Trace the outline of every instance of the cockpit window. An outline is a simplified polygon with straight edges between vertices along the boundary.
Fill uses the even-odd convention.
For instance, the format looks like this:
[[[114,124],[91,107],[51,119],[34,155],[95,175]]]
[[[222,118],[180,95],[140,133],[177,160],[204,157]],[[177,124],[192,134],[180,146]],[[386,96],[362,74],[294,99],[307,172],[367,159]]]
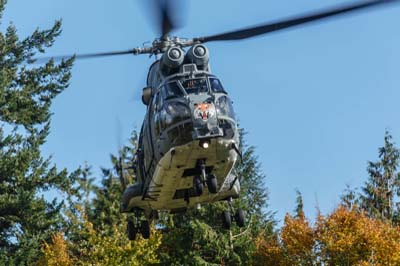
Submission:
[[[164,100],[168,100],[173,98],[182,97],[185,95],[175,80],[174,82],[172,82],[165,84],[161,90],[162,97]]]
[[[207,84],[206,79],[202,78],[200,79],[192,79],[186,80],[182,82],[182,85],[188,94],[195,94],[204,93],[208,92],[208,88]]]
[[[210,82],[210,84],[212,92],[221,93],[226,93],[220,81],[216,78],[209,78]]]
[[[219,97],[216,101],[216,105],[217,115],[226,116],[230,117],[234,119],[235,119],[235,115],[231,100],[226,96],[224,95],[225,96]]]

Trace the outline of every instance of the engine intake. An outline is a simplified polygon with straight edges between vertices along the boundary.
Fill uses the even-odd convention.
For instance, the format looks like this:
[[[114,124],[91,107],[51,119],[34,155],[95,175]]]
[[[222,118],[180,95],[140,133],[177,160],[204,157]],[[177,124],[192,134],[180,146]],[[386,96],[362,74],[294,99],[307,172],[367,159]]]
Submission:
[[[209,59],[209,52],[207,48],[203,45],[201,44],[197,44],[192,46],[189,50],[186,55],[186,62],[188,63],[192,63],[196,64],[199,68],[204,68],[208,65]]]
[[[172,74],[175,71],[180,67],[184,60],[184,52],[181,48],[177,47],[170,47],[163,55],[160,61],[160,68],[163,74],[168,75]]]

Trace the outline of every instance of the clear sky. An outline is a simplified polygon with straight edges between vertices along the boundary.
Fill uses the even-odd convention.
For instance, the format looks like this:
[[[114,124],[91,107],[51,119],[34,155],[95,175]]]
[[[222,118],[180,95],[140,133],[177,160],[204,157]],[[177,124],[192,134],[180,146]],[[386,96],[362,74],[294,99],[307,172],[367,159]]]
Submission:
[[[267,177],[265,181],[270,193],[270,210],[277,212],[276,219],[282,220],[286,212],[291,212],[295,207],[296,188],[303,193],[306,214],[314,218],[317,204],[324,214],[335,207],[346,184],[356,187],[365,183],[367,160],[377,160],[377,149],[382,145],[385,129],[389,129],[395,140],[400,146],[400,35],[398,29],[400,22],[400,5],[337,19],[305,27],[242,41],[209,44],[212,71],[220,78],[232,97],[241,126],[248,132],[246,141],[256,147],[256,153]],[[72,169],[87,162],[100,177],[100,166],[110,167],[109,154],[117,152],[118,143],[125,143],[133,129],[140,129],[145,110],[140,100],[140,92],[144,85],[148,66],[154,61],[146,56],[128,56],[79,61],[75,64],[70,87],[54,101],[51,133],[43,150],[44,154],[51,155],[58,167]],[[49,28],[55,19],[63,18],[63,33],[46,55],[53,55],[123,50],[135,47],[156,37],[151,15],[143,10],[143,1],[125,0],[116,1],[96,0],[9,0],[1,28],[13,21],[22,37],[30,33],[37,27]],[[203,36],[252,25],[344,2],[340,1],[287,0],[229,1],[187,1],[184,17],[187,25],[175,32],[176,36],[187,37]]]

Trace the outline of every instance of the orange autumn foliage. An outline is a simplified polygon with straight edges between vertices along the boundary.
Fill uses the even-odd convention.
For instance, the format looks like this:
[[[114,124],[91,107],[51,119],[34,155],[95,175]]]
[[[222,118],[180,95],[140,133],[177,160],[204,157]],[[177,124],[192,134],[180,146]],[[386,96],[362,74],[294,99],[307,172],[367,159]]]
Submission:
[[[279,234],[274,238],[267,239],[261,235],[256,239],[256,251],[254,255],[256,265],[276,265],[280,266],[293,265],[346,265],[365,266],[369,265],[382,266],[395,266],[400,265],[400,228],[389,223],[369,218],[365,214],[354,208],[350,210],[344,207],[339,207],[332,214],[325,216],[319,215],[314,226],[310,226],[304,216],[294,217],[286,214],[284,224]]]
[[[333,213],[325,217],[319,216],[315,227],[316,241],[320,248],[320,258],[328,265],[374,265],[378,266],[389,265],[400,265],[400,228],[392,225],[388,222],[384,222],[367,217],[364,213],[360,212],[354,208],[351,211],[344,207],[340,207]]]
[[[302,212],[298,217],[293,217],[287,214],[285,217],[284,226],[281,231],[280,235],[285,252],[286,256],[286,260],[288,265],[308,265],[312,262],[313,256],[314,237],[313,230]]]
[[[278,239],[276,235],[269,239],[266,239],[264,233],[261,233],[255,240],[256,251],[257,251],[254,255],[254,266],[286,266],[282,252],[283,252]]]

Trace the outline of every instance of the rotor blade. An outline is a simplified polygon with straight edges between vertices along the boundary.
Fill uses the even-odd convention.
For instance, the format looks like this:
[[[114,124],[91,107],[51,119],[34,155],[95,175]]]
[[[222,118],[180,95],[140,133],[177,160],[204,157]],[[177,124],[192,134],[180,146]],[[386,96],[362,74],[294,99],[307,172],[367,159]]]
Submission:
[[[147,10],[158,33],[163,37],[167,36],[173,30],[182,26],[182,20],[181,16],[183,12],[179,12],[184,8],[182,8],[184,0],[141,0],[146,5],[145,10]]]
[[[165,36],[175,27],[173,22],[171,18],[171,8],[170,1],[165,0],[163,1],[159,1],[159,6],[161,14],[160,13],[161,30],[162,36]]]
[[[122,55],[131,54],[135,54],[136,49],[129,49],[131,50],[120,51],[110,52],[94,53],[84,54],[72,55],[56,56],[52,57],[52,56],[47,57],[43,57],[36,59],[35,60],[36,63],[40,63],[45,62],[51,59],[55,61],[60,61],[64,59],[68,59],[72,57],[76,59],[87,59],[94,58],[111,56]]]
[[[374,0],[368,1],[361,2],[351,5],[341,6],[334,8],[324,10],[294,17],[284,20],[243,29],[204,37],[194,38],[194,40],[203,43],[211,41],[239,40],[254,37],[260,35],[285,29],[299,25],[312,22],[339,15],[347,14],[352,12],[377,6],[382,5],[399,2],[399,0]]]

